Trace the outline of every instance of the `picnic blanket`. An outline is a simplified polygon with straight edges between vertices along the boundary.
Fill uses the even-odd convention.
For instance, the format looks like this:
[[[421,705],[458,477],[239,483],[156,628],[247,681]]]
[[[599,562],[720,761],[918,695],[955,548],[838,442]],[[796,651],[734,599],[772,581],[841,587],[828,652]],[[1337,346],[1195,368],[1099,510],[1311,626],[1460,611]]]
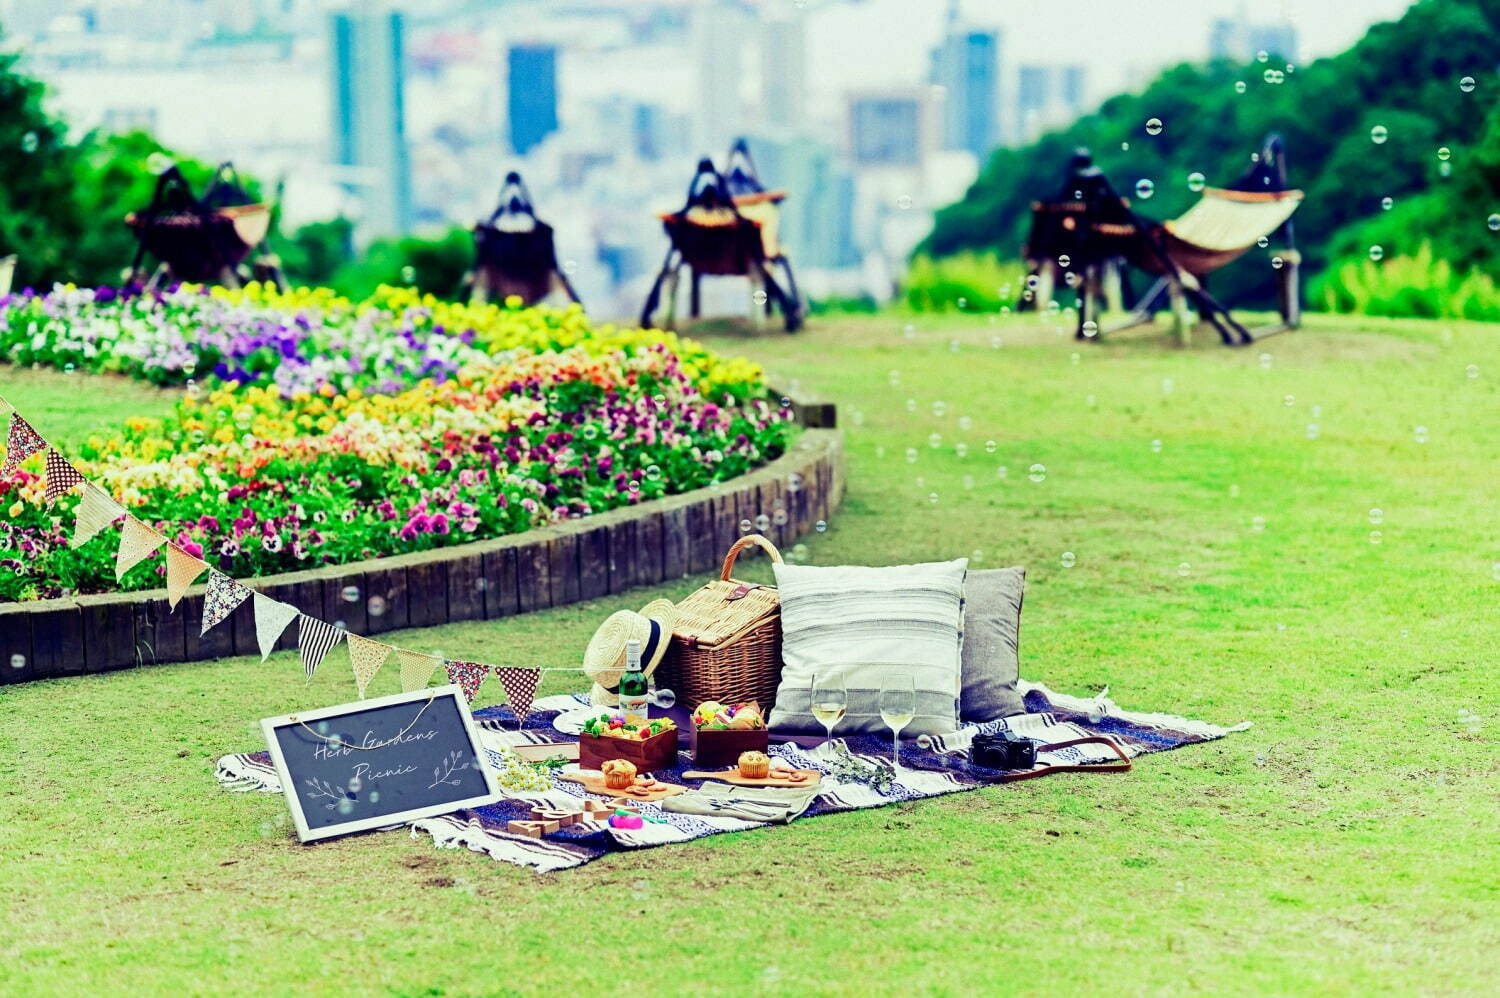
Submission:
[[[1109,736],[1131,757],[1217,739],[1249,726],[1248,722],[1228,728],[1172,715],[1126,711],[1104,694],[1086,699],[1059,694],[1038,683],[1020,682],[1026,712],[997,721],[967,725],[953,733],[903,745],[898,781],[880,790],[860,782],[842,782],[831,775],[837,757],[831,745],[772,744],[769,753],[795,767],[823,772],[819,793],[799,819],[961,792],[1002,782],[1011,774],[972,765],[965,754],[975,734],[1007,730],[1049,744],[1100,735]],[[686,842],[711,835],[771,826],[737,818],[672,812],[650,802],[636,805],[648,819],[642,829],[613,828],[600,823],[574,825],[537,840],[505,832],[507,821],[526,818],[534,806],[567,807],[590,795],[579,784],[554,779],[551,791],[521,792],[490,805],[410,822],[411,836],[448,848],[462,847],[544,873],[579,866],[612,851]],[[551,726],[561,710],[588,704],[585,697],[561,696],[540,700],[518,729],[515,715],[504,705],[473,712],[486,750],[497,764],[496,750],[509,745],[570,741]],[[238,791],[281,792],[278,779],[267,752],[226,755],[218,761],[216,776],[223,787]],[[1107,747],[1086,744],[1038,754],[1038,766],[1082,765],[1119,760]],[[891,741],[887,736],[861,735],[839,739],[857,759],[890,761]],[[652,774],[665,782],[684,782],[679,773],[694,766],[684,757],[676,769]]]

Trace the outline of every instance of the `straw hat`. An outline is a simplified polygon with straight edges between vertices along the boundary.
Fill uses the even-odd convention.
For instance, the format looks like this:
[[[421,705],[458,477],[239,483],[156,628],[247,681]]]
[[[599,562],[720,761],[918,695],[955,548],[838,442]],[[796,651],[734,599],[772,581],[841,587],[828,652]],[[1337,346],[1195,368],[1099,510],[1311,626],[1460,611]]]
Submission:
[[[670,643],[677,616],[676,606],[668,600],[658,598],[638,612],[626,610],[615,613],[605,620],[590,640],[584,654],[583,667],[585,673],[594,683],[591,693],[591,702],[596,705],[613,705],[619,702],[615,690],[626,666],[626,643],[632,639],[640,642],[643,670],[649,677],[661,662]]]

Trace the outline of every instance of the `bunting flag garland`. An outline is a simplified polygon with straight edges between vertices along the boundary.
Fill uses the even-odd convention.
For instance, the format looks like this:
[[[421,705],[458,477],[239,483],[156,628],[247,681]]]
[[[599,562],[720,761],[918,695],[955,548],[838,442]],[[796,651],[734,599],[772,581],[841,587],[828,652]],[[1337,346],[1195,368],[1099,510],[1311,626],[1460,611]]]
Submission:
[[[127,514],[123,526],[116,558],[116,576],[118,581],[132,568],[151,554],[166,541],[165,537],[138,519]]]
[[[253,591],[226,575],[216,570],[211,570],[204,599],[203,615],[200,636],[206,634],[209,630],[223,621],[251,595]],[[127,525],[132,521],[127,520]]]
[[[440,658],[398,648],[396,653],[400,668],[401,688],[405,692],[426,688],[433,674],[442,662]]]
[[[444,667],[450,681],[458,685],[463,693],[466,700],[471,704],[492,667],[481,663],[462,661],[444,661]]]
[[[352,633],[347,635],[347,642],[351,665],[361,699],[365,698],[367,686],[392,651],[391,647],[379,642]]]
[[[253,607],[257,641],[262,654],[262,663],[266,660],[288,625],[300,612],[294,607],[255,592]]]
[[[169,541],[166,548],[166,585],[170,607],[174,610],[190,585],[209,568],[208,564]]]
[[[22,461],[46,447],[46,442],[19,413],[12,413],[8,436],[7,452],[3,465],[0,465],[0,477],[9,478],[18,468]]]
[[[49,449],[46,456],[46,473],[45,502],[49,507],[59,498],[73,491],[79,486],[87,483],[84,478],[56,449]]]
[[[69,546],[74,549],[80,548],[124,513],[123,507],[119,506],[105,491],[89,482],[83,490],[75,514],[75,530]]]
[[[321,663],[328,653],[347,633],[341,628],[301,613],[299,621],[298,642],[306,677],[310,680]]]
[[[540,679],[540,672],[534,669],[496,666],[495,672],[506,693],[508,702],[519,721],[524,721],[530,710]]]

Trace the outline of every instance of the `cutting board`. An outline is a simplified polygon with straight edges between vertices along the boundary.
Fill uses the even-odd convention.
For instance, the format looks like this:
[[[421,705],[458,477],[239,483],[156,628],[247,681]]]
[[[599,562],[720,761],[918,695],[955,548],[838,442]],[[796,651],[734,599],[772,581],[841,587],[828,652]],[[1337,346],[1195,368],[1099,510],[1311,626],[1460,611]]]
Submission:
[[[586,775],[580,772],[557,772],[558,779],[581,784],[589,792],[634,802],[647,802],[654,801],[685,792],[687,788],[679,785],[660,783],[646,792],[637,794],[624,790],[608,788],[602,776]]]
[[[720,771],[687,771],[681,774],[684,779],[717,780],[735,785],[761,787],[808,787],[820,784],[821,773],[816,770],[800,770],[786,771],[807,774],[808,779],[801,782],[795,782],[773,774],[781,771],[772,770],[773,775],[763,778],[749,778],[740,776],[737,768]]]

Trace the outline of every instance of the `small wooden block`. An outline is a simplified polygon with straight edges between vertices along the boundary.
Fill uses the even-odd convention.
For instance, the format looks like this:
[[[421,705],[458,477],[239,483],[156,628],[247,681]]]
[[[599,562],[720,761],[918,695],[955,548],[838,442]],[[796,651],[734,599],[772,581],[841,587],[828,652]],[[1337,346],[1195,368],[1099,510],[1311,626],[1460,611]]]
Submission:
[[[585,819],[584,812],[558,808],[534,808],[531,814],[534,821],[556,821],[560,827],[568,827]]]
[[[592,818],[602,815],[606,815],[610,813],[614,810],[613,806],[605,802],[596,800],[590,798],[583,800],[581,805],[583,812]]]
[[[557,821],[543,820],[512,820],[507,823],[506,830],[511,833],[540,839],[543,835],[558,831],[561,826]]]

